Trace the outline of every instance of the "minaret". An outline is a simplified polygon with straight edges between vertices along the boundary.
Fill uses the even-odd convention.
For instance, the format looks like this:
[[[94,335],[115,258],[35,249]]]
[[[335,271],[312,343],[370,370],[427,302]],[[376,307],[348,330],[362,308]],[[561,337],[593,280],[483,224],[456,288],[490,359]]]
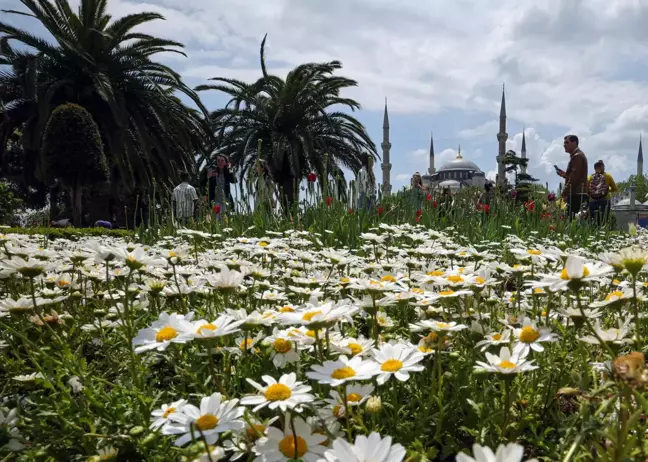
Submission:
[[[643,158],[642,141],[641,134],[640,136],[640,141],[638,154],[637,161],[637,177],[642,176],[643,176],[644,172],[643,167]]]
[[[385,104],[383,128],[383,141],[381,145],[383,156],[382,170],[383,176],[383,195],[389,195],[391,191],[390,174],[391,168],[392,166],[390,162],[390,154],[391,144],[389,140],[389,122],[387,104],[387,100],[385,97]]]
[[[433,138],[433,134],[431,134],[431,139],[429,155],[429,165],[428,174],[432,176],[435,172],[435,156]]]
[[[504,84],[503,87],[500,114],[499,132],[497,135],[499,146],[497,159],[498,167],[498,181],[500,185],[506,184],[506,179],[505,166],[503,162],[506,152],[506,142],[508,138],[508,135],[506,131],[506,114],[505,91]]]
[[[523,128],[523,134],[521,150],[521,158],[526,159],[527,159],[526,143],[525,136],[525,131]],[[521,171],[522,175],[527,173],[527,169],[526,165],[521,167]]]

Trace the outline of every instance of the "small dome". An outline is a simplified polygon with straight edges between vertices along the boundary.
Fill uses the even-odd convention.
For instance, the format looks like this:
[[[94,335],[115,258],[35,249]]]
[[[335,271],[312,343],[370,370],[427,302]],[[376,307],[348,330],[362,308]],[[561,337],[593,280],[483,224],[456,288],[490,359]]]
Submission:
[[[461,153],[458,153],[457,157],[453,160],[446,163],[439,168],[439,171],[449,171],[460,170],[465,171],[482,172],[477,165],[471,161],[464,159],[461,155]]]

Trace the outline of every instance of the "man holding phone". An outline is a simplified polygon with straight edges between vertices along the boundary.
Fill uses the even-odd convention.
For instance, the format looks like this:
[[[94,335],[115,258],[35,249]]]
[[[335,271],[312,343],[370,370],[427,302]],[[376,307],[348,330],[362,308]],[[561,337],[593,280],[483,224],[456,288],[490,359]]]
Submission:
[[[565,186],[561,195],[567,204],[569,220],[573,219],[574,215],[582,210],[583,204],[587,202],[587,189],[588,163],[585,154],[580,150],[578,137],[574,135],[568,135],[564,137],[564,150],[571,156],[566,171],[564,171],[555,166],[556,171],[559,176],[565,179]]]

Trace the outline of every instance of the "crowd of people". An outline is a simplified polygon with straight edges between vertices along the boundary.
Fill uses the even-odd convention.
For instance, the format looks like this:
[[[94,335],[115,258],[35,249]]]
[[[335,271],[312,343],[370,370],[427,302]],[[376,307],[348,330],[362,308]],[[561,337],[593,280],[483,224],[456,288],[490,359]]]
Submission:
[[[605,171],[605,163],[599,159],[594,165],[594,172],[589,174],[587,157],[579,146],[579,138],[574,135],[569,135],[564,138],[564,150],[570,156],[566,171],[554,166],[558,175],[565,180],[561,196],[566,208],[568,218],[572,219],[576,216],[586,216],[598,225],[606,223],[609,217],[611,195],[619,190],[612,176]],[[229,210],[233,202],[230,186],[238,181],[231,170],[231,165],[227,156],[220,154],[215,157],[215,167],[208,170],[208,199],[218,220]],[[367,211],[376,206],[377,196],[377,184],[373,169],[374,164],[372,155],[365,154],[361,157],[362,166],[356,176],[357,208]],[[175,218],[182,221],[195,216],[198,209],[198,195],[195,188],[189,184],[189,174],[184,174],[181,183],[174,190],[172,196]],[[439,192],[430,190],[424,183],[420,173],[416,172],[411,179],[410,192],[414,205],[420,210],[426,197],[433,195],[433,200],[440,208],[440,214],[452,207],[453,197],[450,188],[444,188]],[[273,181],[266,163],[261,159],[257,164],[254,193],[254,210],[264,207],[276,208],[276,202]],[[487,181],[482,192],[475,200],[479,209],[490,208],[495,186]]]

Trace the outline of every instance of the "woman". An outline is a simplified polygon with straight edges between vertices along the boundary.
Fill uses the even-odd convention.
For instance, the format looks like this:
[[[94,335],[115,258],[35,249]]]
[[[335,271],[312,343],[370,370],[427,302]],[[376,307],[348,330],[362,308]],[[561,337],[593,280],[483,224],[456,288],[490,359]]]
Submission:
[[[359,210],[370,210],[375,201],[375,177],[373,171],[373,159],[370,155],[365,153],[362,157],[362,167],[358,173],[357,178],[359,205]]]
[[[588,176],[589,213],[590,219],[595,222],[598,226],[607,222],[609,215],[611,194],[617,192],[618,188],[613,178],[610,174],[605,172],[604,161],[600,160],[594,164],[595,174]]]
[[[214,205],[217,212],[217,216],[220,221],[222,213],[226,211],[228,205],[233,203],[230,184],[236,183],[236,179],[234,175],[230,170],[231,165],[227,156],[220,154],[216,156],[216,169],[208,171],[209,181],[209,202]]]
[[[415,172],[412,178],[411,182],[411,186],[410,190],[414,201],[415,201],[418,210],[421,210],[423,201],[427,191],[427,188],[423,185],[422,178],[419,172]]]

